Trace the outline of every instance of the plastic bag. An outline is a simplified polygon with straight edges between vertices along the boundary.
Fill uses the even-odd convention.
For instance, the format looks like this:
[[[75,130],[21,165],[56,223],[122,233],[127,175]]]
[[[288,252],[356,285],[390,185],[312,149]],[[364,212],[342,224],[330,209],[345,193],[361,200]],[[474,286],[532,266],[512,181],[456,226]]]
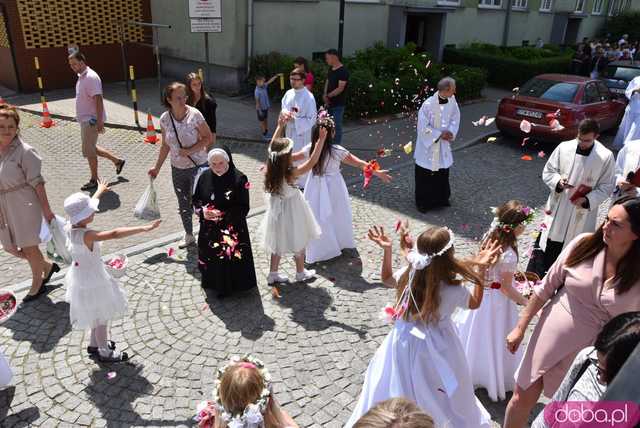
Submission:
[[[154,220],[160,218],[160,213],[157,201],[157,195],[153,185],[153,178],[151,178],[150,183],[136,205],[134,211],[134,216],[137,218],[147,220]]]
[[[48,253],[59,256],[65,263],[70,264],[72,260],[71,254],[69,248],[70,247],[66,230],[67,222],[63,217],[57,215],[52,220],[49,226],[51,237],[47,251]]]
[[[39,233],[39,238],[41,243],[48,243],[52,238],[49,226],[46,221],[44,217],[42,219],[40,232]]]

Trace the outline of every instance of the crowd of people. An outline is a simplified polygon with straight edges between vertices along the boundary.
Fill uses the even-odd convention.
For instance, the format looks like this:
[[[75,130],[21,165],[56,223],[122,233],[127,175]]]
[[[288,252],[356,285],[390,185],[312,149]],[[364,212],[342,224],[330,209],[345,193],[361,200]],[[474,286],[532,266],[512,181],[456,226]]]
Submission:
[[[381,278],[384,285],[395,290],[395,303],[383,309],[392,326],[366,370],[362,391],[347,426],[360,428],[461,427],[489,427],[490,416],[473,392],[475,387],[485,387],[491,400],[504,400],[512,390],[503,425],[508,428],[523,428],[542,392],[548,397],[599,399],[640,340],[640,195],[633,174],[640,173],[640,138],[626,138],[618,159],[598,141],[598,122],[587,118],[581,122],[576,139],[561,143],[548,158],[541,177],[550,190],[530,270],[536,270],[541,282],[525,293],[514,278],[522,259],[517,240],[535,216],[535,210],[515,198],[498,207],[476,254],[465,260],[456,255],[454,233],[447,227],[430,227],[414,235],[406,222],[398,224],[400,256],[406,265],[393,272],[393,242],[381,225],[372,226],[367,237],[382,249]],[[303,57],[289,75],[291,89],[284,95],[275,130],[266,149],[264,184],[267,208],[257,237],[271,264],[266,281],[274,298],[280,298],[279,284],[290,281],[279,269],[282,256],[294,256],[297,282],[308,281],[316,274],[304,265],[330,259],[355,246],[350,199],[340,168],[344,163],[386,183],[392,179],[389,173],[356,156],[339,143],[348,78],[336,52],[330,49],[325,57],[330,68],[324,108],[317,111]],[[231,149],[215,144],[216,104],[194,72],[183,83],[173,82],[166,87],[163,102],[166,108],[160,119],[162,138],[158,159],[148,173],[154,179],[169,156],[172,180],[184,231],[183,248],[197,245],[202,288],[213,290],[219,299],[255,288],[258,284],[247,221],[250,185],[245,174],[235,166]],[[87,355],[105,363],[128,361],[110,334],[109,323],[127,316],[127,294],[101,261],[100,242],[147,232],[160,226],[160,220],[140,226],[101,231],[90,228],[101,196],[110,189],[97,176],[97,155],[111,160],[119,175],[125,161],[96,146],[104,126],[105,114],[100,79],[80,52],[69,56],[70,67],[78,74],[77,94],[83,153],[89,162],[91,178],[82,190],[96,190],[92,197],[81,191],[65,198],[67,245],[72,257],[65,279],[72,327],[91,331]],[[7,252],[30,262],[33,280],[25,304],[40,297],[58,266],[43,256],[39,249],[41,224],[51,222],[55,216],[48,203],[38,152],[21,139],[17,108],[0,105],[0,241]],[[251,356],[242,356],[219,369],[213,398],[198,405],[197,416],[200,427],[297,427],[294,421],[278,403],[265,363]],[[436,92],[419,108],[415,151],[415,203],[420,212],[450,204],[449,170],[453,164],[451,147],[459,130],[460,112],[455,99],[456,81],[448,77],[439,81]],[[257,119],[266,124],[265,97],[256,90]],[[610,198],[614,198],[604,223],[597,225],[598,208]],[[521,345],[530,322],[537,313],[541,314],[526,348]],[[0,380],[6,379],[8,366],[0,353]],[[192,225],[194,213],[200,224],[197,240]],[[259,75],[256,88],[264,88],[270,82]],[[546,417],[537,426],[553,425]]]
[[[572,74],[594,78],[605,77],[608,64],[615,61],[636,61],[640,60],[640,41],[630,41],[628,35],[623,35],[621,39],[617,41],[610,41],[607,39],[595,39],[591,40],[585,37],[582,42],[577,45],[577,48],[572,60],[571,69]]]

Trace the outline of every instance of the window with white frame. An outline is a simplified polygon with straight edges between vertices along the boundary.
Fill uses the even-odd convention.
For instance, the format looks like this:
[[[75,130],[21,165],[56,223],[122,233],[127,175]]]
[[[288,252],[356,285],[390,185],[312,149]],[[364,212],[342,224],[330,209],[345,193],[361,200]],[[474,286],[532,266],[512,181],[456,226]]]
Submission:
[[[609,8],[608,15],[610,16],[614,16],[618,14],[619,10],[619,4],[618,0],[610,0],[609,3]]]
[[[585,0],[576,0],[575,12],[584,12]]]
[[[527,0],[512,0],[512,8],[515,9],[526,9],[527,7]]]
[[[552,10],[552,0],[541,0],[540,11],[548,11],[548,12]]]
[[[502,0],[479,0],[479,7],[482,8],[501,8],[502,6]]]
[[[601,15],[602,13],[604,2],[604,0],[594,0],[592,12],[593,15]]]

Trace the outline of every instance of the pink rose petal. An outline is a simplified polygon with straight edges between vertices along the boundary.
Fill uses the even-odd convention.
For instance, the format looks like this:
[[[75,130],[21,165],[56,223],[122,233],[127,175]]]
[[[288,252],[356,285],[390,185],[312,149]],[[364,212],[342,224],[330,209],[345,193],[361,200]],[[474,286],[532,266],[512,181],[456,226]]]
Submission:
[[[112,371],[113,372],[108,372],[106,376],[108,380],[109,379],[114,379],[117,375],[117,373]]]
[[[544,151],[540,151],[539,153],[538,151],[538,157],[540,158],[544,158],[546,155]]]
[[[523,119],[520,124],[520,130],[525,133],[530,133],[532,128],[532,124],[528,121],[525,119]]]

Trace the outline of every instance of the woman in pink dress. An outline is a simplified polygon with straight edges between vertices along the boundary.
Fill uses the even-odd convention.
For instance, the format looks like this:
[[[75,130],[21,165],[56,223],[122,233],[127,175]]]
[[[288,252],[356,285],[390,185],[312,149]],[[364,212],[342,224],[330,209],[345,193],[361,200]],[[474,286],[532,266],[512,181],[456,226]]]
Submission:
[[[536,290],[522,314],[516,327],[507,337],[507,346],[512,353],[517,350],[534,315],[542,308],[540,318],[534,330],[516,375],[516,389],[507,407],[504,428],[523,428],[542,391],[548,397],[552,397],[560,384],[577,353],[586,346],[592,345],[598,333],[607,321],[621,313],[640,310],[640,198],[626,196],[615,201],[609,211],[605,222],[593,233],[579,235],[567,246],[545,276],[542,286]]]

